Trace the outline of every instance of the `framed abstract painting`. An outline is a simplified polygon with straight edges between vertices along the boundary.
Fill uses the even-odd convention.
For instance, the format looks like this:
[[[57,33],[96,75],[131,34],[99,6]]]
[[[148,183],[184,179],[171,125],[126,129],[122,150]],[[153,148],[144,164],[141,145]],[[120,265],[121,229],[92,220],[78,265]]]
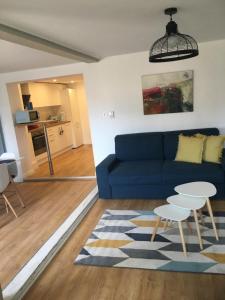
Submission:
[[[142,85],[143,105],[144,115],[174,113],[189,112],[193,111],[193,70],[189,70],[185,71],[181,71],[166,73],[151,75],[142,75]]]

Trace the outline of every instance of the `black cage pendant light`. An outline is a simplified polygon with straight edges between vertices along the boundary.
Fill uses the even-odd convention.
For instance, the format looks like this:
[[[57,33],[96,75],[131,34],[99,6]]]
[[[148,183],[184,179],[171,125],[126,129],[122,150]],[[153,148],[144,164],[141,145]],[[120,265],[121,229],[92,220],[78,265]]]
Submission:
[[[150,50],[149,61],[154,63],[174,61],[186,59],[199,55],[198,47],[197,43],[194,38],[188,35],[179,33],[178,31],[176,22],[172,20],[172,15],[177,13],[177,8],[169,8],[164,11],[166,15],[170,15],[170,20],[166,27],[166,34],[162,37],[155,41]]]

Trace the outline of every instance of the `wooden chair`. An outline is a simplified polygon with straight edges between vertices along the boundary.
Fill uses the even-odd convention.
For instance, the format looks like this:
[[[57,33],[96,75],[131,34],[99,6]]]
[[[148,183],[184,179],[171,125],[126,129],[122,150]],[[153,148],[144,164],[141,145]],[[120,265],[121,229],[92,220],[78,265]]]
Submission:
[[[8,192],[12,197],[12,194],[16,194],[17,197],[20,202],[22,207],[26,207],[25,206],[20,195],[18,194],[16,186],[14,182],[9,175],[8,168],[6,164],[0,164],[0,197],[2,197],[5,203],[5,205],[7,213],[9,212],[9,208],[17,219],[18,216],[15,211],[9,200],[9,195],[7,198],[6,194],[7,192],[6,190],[10,183],[12,183],[15,189],[16,190],[9,190]]]

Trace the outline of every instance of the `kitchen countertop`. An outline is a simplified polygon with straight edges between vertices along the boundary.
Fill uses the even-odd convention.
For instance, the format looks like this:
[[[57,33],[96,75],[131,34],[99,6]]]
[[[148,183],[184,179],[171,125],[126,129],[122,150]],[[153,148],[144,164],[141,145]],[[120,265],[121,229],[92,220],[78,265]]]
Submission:
[[[72,122],[70,121],[56,121],[48,120],[50,121],[46,120],[48,121],[41,121],[33,123],[27,124],[23,124],[23,126],[25,125],[29,126],[28,125],[32,126],[33,125],[38,125],[38,127],[32,129],[28,129],[31,133],[41,129],[42,128],[42,124],[45,123],[47,128],[52,128],[50,127],[58,126],[68,123]]]

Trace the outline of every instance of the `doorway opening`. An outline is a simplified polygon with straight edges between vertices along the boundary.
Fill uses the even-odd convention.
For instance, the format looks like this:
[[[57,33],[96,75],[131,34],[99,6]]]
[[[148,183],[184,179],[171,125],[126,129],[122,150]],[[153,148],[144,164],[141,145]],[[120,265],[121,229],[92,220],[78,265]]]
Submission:
[[[8,84],[8,91],[10,98],[12,111],[16,114],[16,111],[25,109],[29,111],[34,111],[38,113],[39,119],[32,123],[16,125],[16,132],[20,153],[23,158],[21,162],[24,180],[42,179],[47,178],[45,179],[86,177],[90,178],[95,176],[95,170],[92,146],[91,134],[86,93],[83,74],[74,75],[30,81],[14,84]],[[17,99],[20,98],[19,104]]]
[[[13,218],[11,214],[7,214],[5,206],[0,204],[1,223],[0,228],[0,237],[4,241],[5,245],[0,252],[3,259],[0,263],[1,283],[5,291],[11,293],[15,283],[21,283],[25,273],[29,278],[31,270],[29,263],[34,266],[33,262],[37,262],[37,258],[43,261],[43,267],[40,263],[37,268],[43,269],[62,245],[62,241],[68,237],[68,232],[72,232],[95,202],[98,196],[98,191],[96,186],[95,169],[92,147],[91,133],[89,119],[87,101],[83,74],[13,83],[8,83],[7,87],[11,111],[15,121],[15,132],[19,153],[15,160],[20,170],[22,170],[21,177],[25,182],[17,185],[25,204],[25,208],[18,207],[16,200],[12,197],[12,204],[18,214],[18,218]],[[51,250],[46,244],[56,232],[57,238]],[[48,151],[48,146],[54,173],[50,174]],[[15,243],[15,234],[19,241],[17,247],[9,246]],[[30,119],[19,122],[22,116]],[[37,274],[37,270],[33,267],[32,274]],[[22,251],[23,246],[26,245],[26,252]],[[66,225],[70,219],[70,226],[65,226]],[[10,257],[18,257],[16,261]],[[7,239],[3,238],[7,232]],[[44,258],[38,254],[45,254]],[[29,285],[31,281],[28,277]]]

